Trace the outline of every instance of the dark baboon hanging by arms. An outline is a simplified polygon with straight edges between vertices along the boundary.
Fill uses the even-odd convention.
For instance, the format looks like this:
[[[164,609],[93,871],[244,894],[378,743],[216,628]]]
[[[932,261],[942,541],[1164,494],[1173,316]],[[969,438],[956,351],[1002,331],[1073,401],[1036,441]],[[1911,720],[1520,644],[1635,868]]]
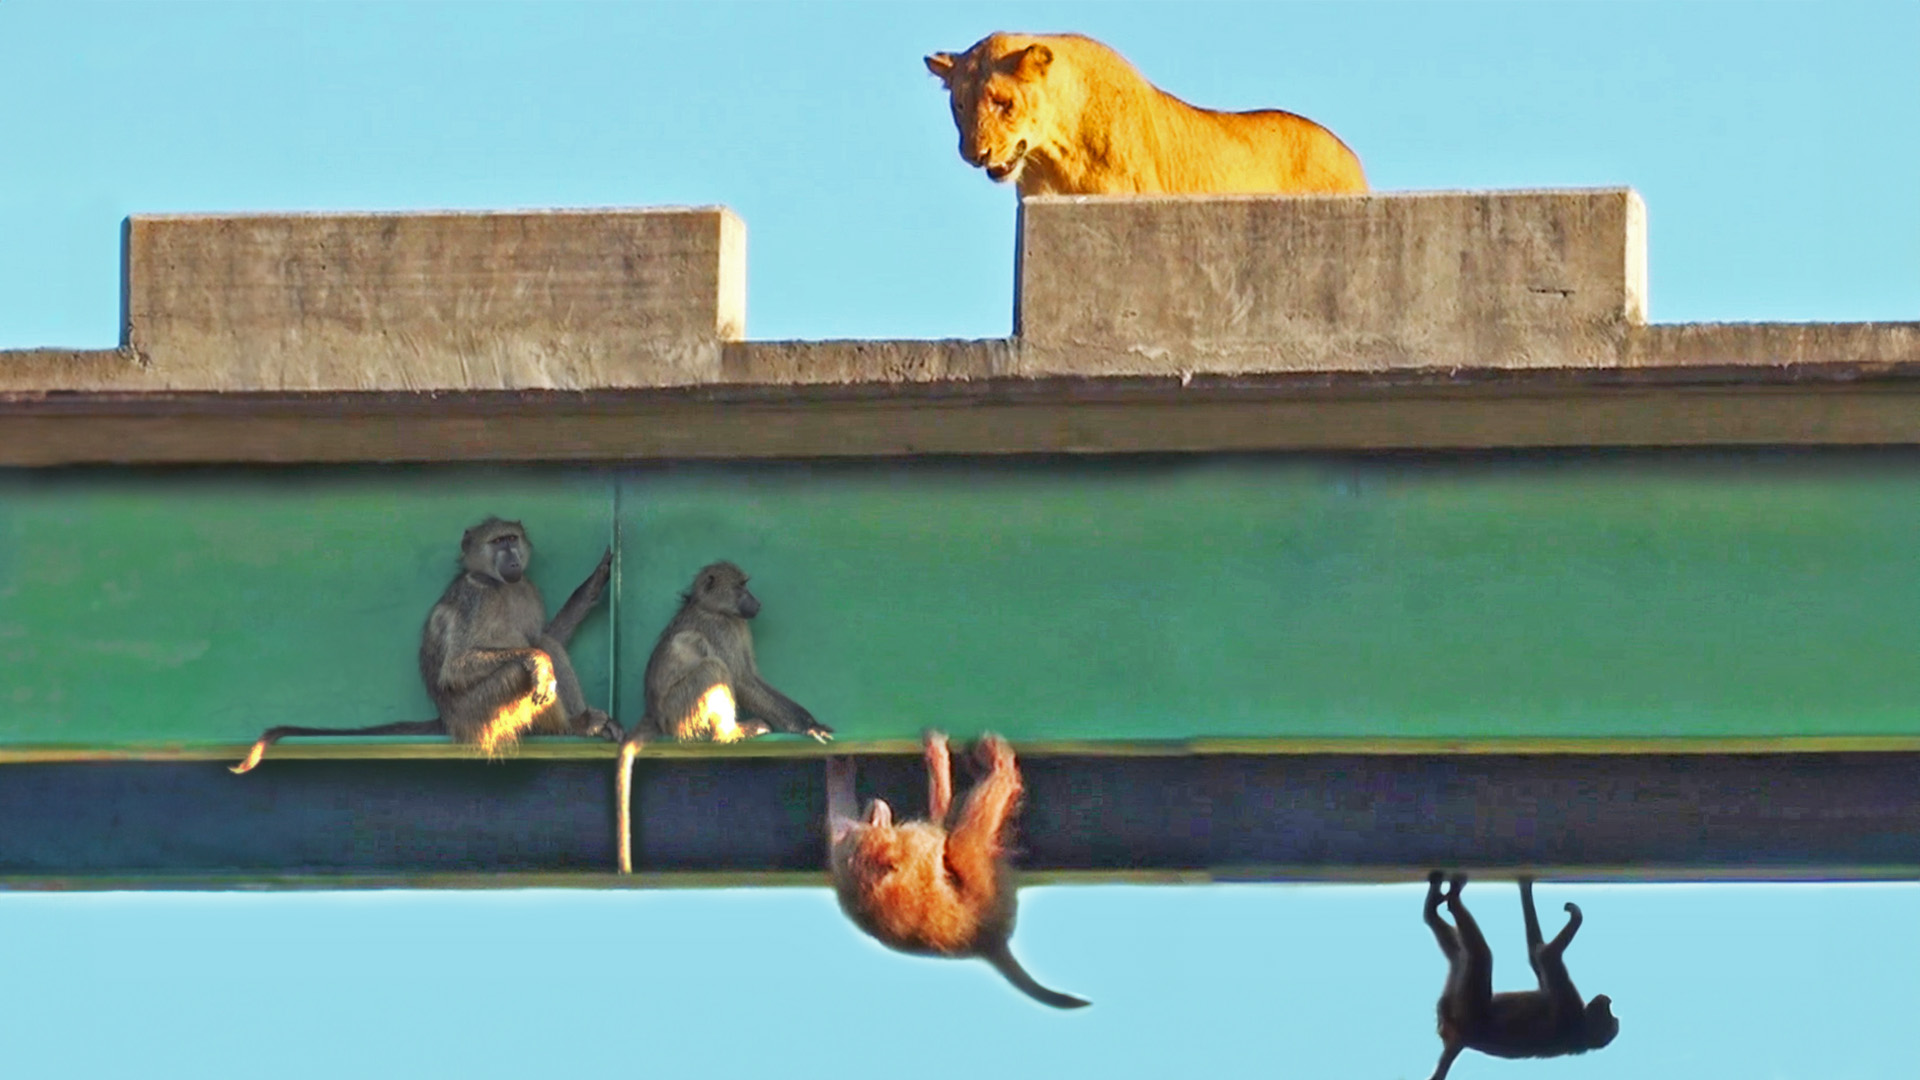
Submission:
[[[734,742],[775,731],[807,735],[825,743],[833,734],[804,708],[768,684],[758,673],[749,623],[760,611],[760,601],[747,589],[748,576],[731,562],[716,562],[702,569],[682,598],[682,606],[663,631],[649,659],[644,678],[645,703],[643,715],[623,745],[617,768],[617,838],[620,871],[631,873],[631,784],[633,759],[648,738],[694,741]]]
[[[1024,790],[1011,746],[993,734],[982,735],[979,749],[989,769],[956,812],[953,807],[950,758],[946,736],[931,731],[924,737],[929,785],[929,819],[895,823],[887,803],[874,799],[863,818],[856,815],[855,770],[851,758],[829,758],[827,765],[827,836],[832,877],[843,910],[864,930],[887,946],[909,953],[986,959],[1021,991],[1042,1003],[1060,1009],[1084,1007],[1090,1002],[1040,986],[1012,956],[1009,943],[1015,920],[1016,891],[1005,856],[1009,822]]]
[[[1455,1058],[1467,1047],[1502,1058],[1539,1058],[1581,1053],[1606,1046],[1617,1036],[1619,1025],[1604,993],[1584,1002],[1569,976],[1562,955],[1584,920],[1577,905],[1567,902],[1568,923],[1551,942],[1543,942],[1533,900],[1531,877],[1519,881],[1530,961],[1539,983],[1536,991],[1492,993],[1492,955],[1484,937],[1460,897],[1466,875],[1454,874],[1443,898],[1456,924],[1450,927],[1440,916],[1442,872],[1431,872],[1423,915],[1449,961],[1449,974],[1438,1006],[1439,1032],[1445,1046],[1432,1080],[1444,1080]]]
[[[603,710],[588,707],[564,646],[603,594],[611,571],[610,551],[549,623],[540,590],[525,577],[533,551],[521,524],[490,517],[462,535],[460,570],[431,611],[423,628],[418,660],[427,692],[440,711],[437,719],[348,729],[284,726],[267,729],[233,772],[245,773],[257,765],[268,747],[286,736],[444,735],[493,755],[511,746],[523,734],[566,734],[618,739],[622,733]]]

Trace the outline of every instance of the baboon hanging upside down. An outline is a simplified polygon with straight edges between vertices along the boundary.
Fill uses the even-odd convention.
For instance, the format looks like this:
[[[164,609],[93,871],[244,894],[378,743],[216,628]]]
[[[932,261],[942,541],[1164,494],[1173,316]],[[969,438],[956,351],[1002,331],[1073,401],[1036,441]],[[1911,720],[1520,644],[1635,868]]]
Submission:
[[[1618,1034],[1619,1024],[1610,1009],[1610,1000],[1604,993],[1584,1002],[1569,976],[1562,955],[1584,920],[1578,905],[1566,903],[1569,922],[1551,942],[1543,942],[1532,896],[1532,879],[1524,876],[1519,881],[1530,961],[1539,983],[1536,991],[1492,993],[1492,954],[1476,923],[1459,896],[1467,879],[1462,873],[1452,876],[1444,900],[1456,924],[1450,927],[1440,916],[1442,872],[1432,871],[1423,913],[1451,967],[1438,1007],[1439,1031],[1445,1045],[1432,1080],[1444,1080],[1455,1058],[1467,1047],[1501,1058],[1538,1058],[1582,1053],[1607,1046]]]
[[[843,909],[857,925],[887,946],[909,953],[984,958],[1025,994],[1054,1008],[1080,1008],[1090,1002],[1040,986],[1013,957],[1008,944],[1014,926],[1016,893],[1005,858],[1006,833],[1024,789],[1011,746],[994,734],[983,735],[978,748],[990,768],[954,813],[948,744],[944,734],[929,731],[925,737],[930,819],[895,823],[888,803],[875,799],[864,817],[856,816],[855,770],[851,758],[829,758],[827,766],[827,833],[833,882]]]

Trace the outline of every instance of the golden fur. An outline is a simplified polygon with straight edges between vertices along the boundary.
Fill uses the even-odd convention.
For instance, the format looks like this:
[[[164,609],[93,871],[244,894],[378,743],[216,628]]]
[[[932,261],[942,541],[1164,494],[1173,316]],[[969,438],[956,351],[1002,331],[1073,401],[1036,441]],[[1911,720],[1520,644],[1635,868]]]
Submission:
[[[1368,187],[1357,156],[1326,128],[1296,114],[1275,110],[1229,113],[1194,107],[1154,87],[1119,53],[1084,36],[994,33],[960,54],[936,53],[925,58],[927,66],[948,88],[963,161],[986,170],[995,181],[1015,181],[1021,195],[1294,193],[1359,193]]]
[[[855,907],[856,919],[875,936],[905,951],[957,957],[969,955],[980,934],[987,909],[966,899],[944,866],[947,831],[926,821],[910,821],[888,829],[864,828],[844,859],[852,895],[864,897],[866,902]]]
[[[500,706],[487,721],[478,734],[477,745],[488,758],[501,756],[512,750],[523,733],[535,729],[541,718],[554,712],[551,707],[558,698],[556,679],[552,662],[547,654],[536,649],[531,651],[530,660],[533,669],[531,690]]]
[[[1014,926],[1016,893],[1006,862],[1006,835],[1024,789],[1011,746],[992,734],[982,736],[981,749],[989,770],[958,808],[953,807],[949,749],[944,734],[928,732],[924,743],[929,786],[929,819],[895,823],[888,803],[874,799],[864,817],[856,814],[854,767],[850,759],[829,759],[827,832],[831,873],[842,908],[859,927],[889,947],[909,953],[985,958],[1022,992],[1054,1008],[1078,1008],[1088,1002],[1041,986],[1015,961],[1007,944]]]

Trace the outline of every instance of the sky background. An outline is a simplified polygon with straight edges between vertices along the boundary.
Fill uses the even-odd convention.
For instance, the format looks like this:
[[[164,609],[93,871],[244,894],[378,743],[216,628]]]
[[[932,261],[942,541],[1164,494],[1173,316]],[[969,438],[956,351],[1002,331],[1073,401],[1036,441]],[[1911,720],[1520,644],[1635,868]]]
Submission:
[[[964,166],[925,52],[962,49],[993,29],[1085,31],[1120,49],[1159,85],[1202,106],[1291,108],[1333,127],[1383,190],[1632,184],[1649,203],[1652,314],[1657,321],[1920,319],[1920,4],[614,4],[39,4],[0,0],[0,347],[113,345],[118,339],[119,221],[134,212],[728,204],[748,223],[750,337],[993,337],[1010,329],[1014,194]],[[901,958],[858,935],[822,888],[748,892],[0,895],[0,1071],[25,1076],[225,1076],[836,1075],[908,1071],[919,1077],[1134,1075],[1426,1077],[1438,1053],[1432,1010],[1445,965],[1419,918],[1420,886],[1049,887],[1025,892],[1015,948],[1042,981],[1097,1003],[1063,1016],[1020,999],[983,965]],[[1576,898],[1589,918],[1568,957],[1582,990],[1612,994],[1624,1030],[1603,1054],[1537,1065],[1464,1056],[1454,1076],[1904,1078],[1920,1050],[1920,886],[1540,887],[1543,917]],[[1513,887],[1488,882],[1467,893],[1497,951],[1497,988],[1526,985]]]

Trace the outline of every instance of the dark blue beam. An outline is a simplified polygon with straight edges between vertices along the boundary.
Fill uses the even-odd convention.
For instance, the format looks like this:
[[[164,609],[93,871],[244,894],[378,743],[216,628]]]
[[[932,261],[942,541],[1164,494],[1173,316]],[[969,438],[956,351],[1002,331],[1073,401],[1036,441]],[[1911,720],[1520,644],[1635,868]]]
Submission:
[[[1920,876],[1920,752],[1710,753],[1191,753],[1172,747],[1121,754],[1029,751],[1021,757],[1030,793],[1018,827],[1019,864],[1027,871],[1079,880],[1176,878],[1406,880],[1436,866],[1644,879]],[[240,884],[343,885],[614,884],[612,761],[596,757],[481,761],[399,759],[269,760],[253,774],[236,778],[218,761],[44,761],[0,765],[0,880],[13,886],[123,887]],[[824,787],[817,753],[644,757],[636,770],[636,865],[647,882],[737,883],[820,879]],[[913,814],[924,808],[924,780],[915,754],[858,753],[863,790]]]

